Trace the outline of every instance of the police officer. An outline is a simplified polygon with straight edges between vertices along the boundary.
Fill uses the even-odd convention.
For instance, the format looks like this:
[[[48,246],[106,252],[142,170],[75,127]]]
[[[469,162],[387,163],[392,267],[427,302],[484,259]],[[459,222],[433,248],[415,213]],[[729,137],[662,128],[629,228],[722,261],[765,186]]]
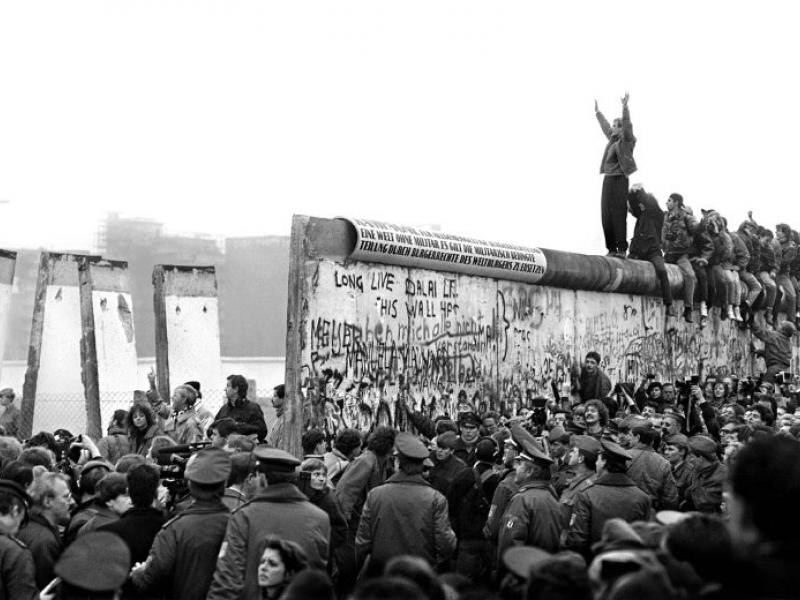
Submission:
[[[639,488],[627,474],[627,463],[632,457],[627,451],[617,444],[607,440],[601,440],[601,451],[597,459],[596,468],[598,476],[593,485],[576,495],[572,516],[565,538],[564,547],[589,556],[591,545],[601,539],[603,525],[609,519],[617,517],[629,522],[640,520],[649,520],[651,509],[650,496]]]
[[[329,553],[330,526],[329,518],[326,512],[312,504],[294,484],[296,480],[296,468],[301,462],[292,455],[282,450],[259,445],[253,451],[255,475],[255,496],[234,512],[229,521],[208,595],[208,600],[248,598],[260,597],[257,574],[261,556],[258,550],[262,541],[269,534],[297,543],[305,552],[311,568],[325,570]]]
[[[559,499],[564,517],[563,522],[565,527],[569,524],[577,494],[585,490],[593,484],[596,478],[596,464],[597,458],[602,448],[601,443],[591,436],[577,435],[572,437],[572,446],[568,455],[568,463],[572,471],[572,477],[568,479]]]
[[[446,499],[422,477],[423,462],[428,456],[428,449],[419,439],[409,433],[399,433],[395,441],[396,472],[383,484],[370,491],[365,502],[356,537],[357,560],[360,565],[369,554],[370,558],[369,570],[379,572],[390,558],[401,555],[411,555],[423,557],[433,566],[442,565],[453,555],[456,547],[456,538],[448,519],[448,505]]]
[[[21,525],[27,516],[27,507],[30,501],[28,495],[20,485],[10,480],[0,480],[0,588],[4,593],[4,598],[26,600],[38,598],[38,592],[35,582],[34,565],[32,555],[22,542],[15,537]]]
[[[132,572],[132,580],[135,586],[144,593],[161,591],[171,598],[184,599],[205,597],[210,585],[220,547],[223,541],[230,514],[222,499],[228,477],[231,471],[231,459],[227,452],[214,448],[206,448],[190,456],[185,469],[185,475],[192,500],[188,507],[166,523],[155,538],[146,562],[137,564]]]
[[[61,580],[55,590],[55,598],[62,600],[109,597],[118,598],[122,587],[128,576],[131,558],[128,546],[118,535],[108,532],[91,532],[81,536],[64,551],[55,566],[54,572]]]
[[[556,552],[559,548],[562,525],[561,509],[555,491],[550,483],[553,460],[540,449],[532,440],[521,438],[517,428],[522,429],[518,424],[511,424],[512,433],[521,443],[522,451],[517,458],[515,468],[519,490],[513,497],[503,518],[503,526],[499,532],[498,551],[500,558],[508,548],[517,545],[534,546],[549,552]]]

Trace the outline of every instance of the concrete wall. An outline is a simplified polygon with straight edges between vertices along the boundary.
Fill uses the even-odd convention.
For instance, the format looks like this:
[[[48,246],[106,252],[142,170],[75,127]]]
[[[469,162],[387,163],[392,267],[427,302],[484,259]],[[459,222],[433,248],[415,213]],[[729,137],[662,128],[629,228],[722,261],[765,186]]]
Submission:
[[[600,352],[604,369],[614,381],[636,381],[646,373],[654,373],[661,381],[698,374],[752,373],[749,337],[731,322],[713,321],[704,329],[681,322],[675,332],[665,333],[662,302],[652,297],[564,289],[364,263],[339,264],[323,260],[309,265],[314,274],[305,280],[308,314],[303,343],[303,373],[311,377],[324,377],[327,371],[344,380],[333,395],[363,381],[362,394],[374,412],[383,401],[392,413],[401,377],[409,384],[409,394],[418,407],[435,402],[440,412],[458,413],[459,395],[475,407],[482,401],[495,408],[534,395],[551,395],[551,383],[570,383],[570,372],[590,349]]]
[[[8,333],[8,326],[12,292],[14,276],[16,264],[16,253],[10,251],[0,250],[0,360],[2,360]],[[0,377],[2,373],[2,369],[0,366]]]
[[[167,265],[158,265],[154,271],[154,305],[156,317],[156,356],[158,368],[158,386],[162,397],[169,398],[174,387],[190,380],[200,381],[201,389],[219,389],[222,376],[220,369],[220,335],[216,277],[213,267],[187,267]]]
[[[698,374],[754,374],[764,369],[764,363],[750,349],[762,345],[731,321],[720,321],[714,315],[705,329],[679,320],[674,329],[665,330],[664,310],[653,268],[650,263],[541,251],[546,258],[545,273],[537,283],[458,273],[457,260],[449,260],[444,269],[400,265],[391,253],[400,251],[390,246],[385,263],[354,260],[352,227],[345,222],[296,216],[293,235],[303,239],[294,250],[300,255],[290,276],[290,298],[293,277],[297,277],[297,307],[289,313],[290,335],[287,344],[287,385],[304,394],[305,421],[309,415],[332,428],[355,425],[366,429],[381,421],[404,425],[396,406],[398,394],[407,392],[410,405],[452,415],[464,409],[490,407],[514,412],[531,396],[552,396],[553,385],[563,391],[589,350],[600,352],[603,368],[613,381],[635,382],[650,372],[663,382]],[[682,285],[679,270],[669,267],[672,290],[679,293]],[[300,366],[292,373],[293,350]],[[682,301],[676,300],[677,314],[683,314]]]

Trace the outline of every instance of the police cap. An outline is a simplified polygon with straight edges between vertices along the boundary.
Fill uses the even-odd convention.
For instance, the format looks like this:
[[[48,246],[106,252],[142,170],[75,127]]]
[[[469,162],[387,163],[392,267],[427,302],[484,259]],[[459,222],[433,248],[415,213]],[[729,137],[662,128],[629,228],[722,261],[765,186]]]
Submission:
[[[600,443],[604,457],[608,460],[624,461],[631,460],[632,456],[620,445],[606,439],[602,439]]]
[[[527,460],[531,462],[536,462],[543,463],[548,465],[554,462],[541,448],[537,443],[534,437],[517,423],[513,423],[511,426],[512,437],[519,443],[521,453],[518,458],[523,460]]]
[[[458,424],[459,426],[468,425],[472,425],[478,428],[481,424],[481,421],[475,412],[470,411],[459,414]]]
[[[301,461],[291,454],[283,450],[265,445],[259,445],[254,448],[252,452],[254,458],[257,462],[260,470],[264,471],[280,473],[291,473],[295,471],[296,467],[300,465]]]
[[[207,448],[194,453],[189,459],[186,465],[184,476],[186,480],[201,484],[216,484],[226,482],[231,472],[232,466],[230,455],[226,452],[220,449],[214,448]]]
[[[420,462],[429,457],[429,451],[419,438],[407,432],[401,432],[396,436],[395,443],[395,447],[398,453],[404,457],[411,460],[420,461]]]
[[[67,583],[78,588],[95,592],[109,592],[119,589],[126,580],[131,566],[131,557],[129,547],[118,535],[108,532],[91,532],[77,538],[63,553],[55,565],[54,573]]]
[[[595,437],[584,435],[577,435],[572,437],[572,444],[579,450],[590,453],[596,456],[601,452],[602,448],[601,444]]]

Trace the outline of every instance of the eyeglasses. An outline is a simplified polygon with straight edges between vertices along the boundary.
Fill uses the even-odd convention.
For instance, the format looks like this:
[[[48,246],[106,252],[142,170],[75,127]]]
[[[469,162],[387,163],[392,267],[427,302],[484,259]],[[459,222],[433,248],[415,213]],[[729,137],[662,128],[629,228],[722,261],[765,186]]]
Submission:
[[[733,434],[737,432],[737,430],[732,428],[723,428],[721,431],[721,433],[726,434]]]

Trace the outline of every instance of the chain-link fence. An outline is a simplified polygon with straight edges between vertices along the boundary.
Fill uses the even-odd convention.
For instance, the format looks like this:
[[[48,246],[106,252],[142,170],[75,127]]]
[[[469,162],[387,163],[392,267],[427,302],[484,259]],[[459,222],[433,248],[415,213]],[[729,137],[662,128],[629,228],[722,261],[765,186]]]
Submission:
[[[58,429],[65,429],[74,434],[86,433],[87,413],[85,396],[81,393],[37,393],[34,404],[34,415],[32,433],[43,431],[53,432]],[[133,403],[133,391],[102,392],[100,401],[102,434],[105,435],[114,413],[118,409],[129,410]],[[199,410],[207,410],[214,416],[226,401],[224,390],[202,390],[202,397],[195,406]],[[256,389],[255,394],[249,393],[248,398],[261,406],[268,428],[273,423],[276,417],[270,400],[274,391],[270,389]]]

